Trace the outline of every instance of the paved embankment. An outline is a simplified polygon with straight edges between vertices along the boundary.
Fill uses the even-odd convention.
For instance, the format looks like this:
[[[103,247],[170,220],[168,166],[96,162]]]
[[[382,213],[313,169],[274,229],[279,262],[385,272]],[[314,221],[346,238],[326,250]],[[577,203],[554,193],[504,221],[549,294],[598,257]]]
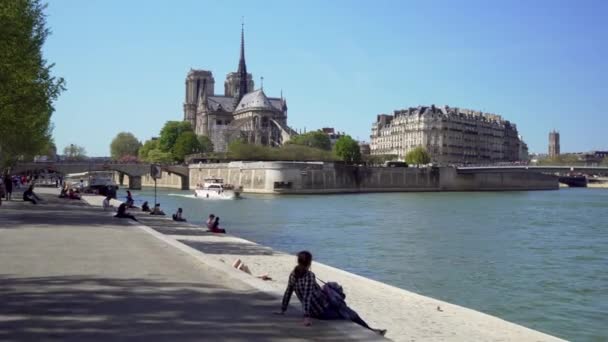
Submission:
[[[396,341],[560,341],[560,339],[476,311],[423,296],[322,264],[315,262],[312,267],[317,277],[325,281],[336,281],[344,286],[348,303],[360,313],[373,327],[388,328],[388,337]],[[134,211],[140,222],[151,228],[152,233],[197,258],[204,263],[215,269],[247,283],[278,298],[284,290],[288,276],[296,262],[294,257],[234,236],[207,233],[202,229],[186,223],[175,222],[163,217],[156,217]],[[231,264],[237,259],[241,259],[250,269],[253,275],[268,274],[274,280],[264,281],[231,268]],[[93,204],[99,205],[102,199],[98,197],[86,197]]]
[[[110,213],[77,201],[61,200],[48,194],[44,204],[34,205],[18,201],[4,202],[0,209],[0,340],[70,340],[77,341],[100,340],[163,340],[250,341],[261,340],[290,341],[315,340],[323,341],[370,340],[377,336],[346,322],[317,322],[311,327],[304,327],[297,312],[284,317],[271,315],[279,306],[276,298],[199,261],[190,254],[155,236],[127,220],[113,218]]]

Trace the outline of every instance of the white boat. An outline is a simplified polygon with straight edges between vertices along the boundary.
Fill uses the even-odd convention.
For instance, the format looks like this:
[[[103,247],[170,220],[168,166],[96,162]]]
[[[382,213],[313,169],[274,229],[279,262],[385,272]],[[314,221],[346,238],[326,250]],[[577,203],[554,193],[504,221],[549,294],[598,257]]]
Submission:
[[[194,194],[196,198],[211,199],[234,199],[239,198],[241,193],[240,189],[236,188],[229,184],[225,184],[221,178],[207,178],[202,185],[198,185],[196,189]]]
[[[86,172],[69,174],[65,176],[64,180],[70,187],[78,189],[82,192],[90,193],[91,192],[103,195],[109,195],[114,196],[118,187],[113,180],[113,171],[90,171]]]

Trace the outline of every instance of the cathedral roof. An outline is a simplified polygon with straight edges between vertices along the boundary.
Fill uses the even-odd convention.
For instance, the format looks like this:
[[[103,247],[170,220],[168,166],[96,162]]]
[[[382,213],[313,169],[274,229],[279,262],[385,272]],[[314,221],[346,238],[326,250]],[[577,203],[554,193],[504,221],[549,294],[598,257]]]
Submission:
[[[222,110],[231,113],[235,111],[234,101],[234,97],[230,96],[221,96],[216,95],[212,96],[207,96],[207,109],[211,111],[215,111]],[[281,98],[269,98],[265,96],[268,103],[276,110],[282,111],[284,102]],[[244,103],[244,101],[253,92],[245,95],[239,104]],[[242,108],[237,106],[239,110]]]
[[[237,106],[236,111],[241,111],[254,108],[259,109],[275,110],[277,109],[271,102],[265,94],[261,88],[252,92],[245,94]]]

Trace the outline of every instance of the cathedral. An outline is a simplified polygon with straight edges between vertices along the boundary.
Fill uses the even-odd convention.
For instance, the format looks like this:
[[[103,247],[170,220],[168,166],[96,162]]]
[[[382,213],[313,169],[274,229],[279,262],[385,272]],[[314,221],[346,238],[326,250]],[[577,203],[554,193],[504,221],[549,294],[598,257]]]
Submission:
[[[287,101],[282,97],[267,97],[262,88],[255,89],[252,74],[248,73],[245,58],[244,28],[241,33],[240,57],[237,71],[228,73],[224,85],[224,95],[215,94],[215,81],[211,71],[190,69],[185,82],[186,90],[184,108],[184,120],[190,122],[197,135],[208,136],[213,143],[215,152],[226,152],[228,144],[233,140],[241,139],[249,143],[271,146],[280,146],[297,133],[287,126]]]

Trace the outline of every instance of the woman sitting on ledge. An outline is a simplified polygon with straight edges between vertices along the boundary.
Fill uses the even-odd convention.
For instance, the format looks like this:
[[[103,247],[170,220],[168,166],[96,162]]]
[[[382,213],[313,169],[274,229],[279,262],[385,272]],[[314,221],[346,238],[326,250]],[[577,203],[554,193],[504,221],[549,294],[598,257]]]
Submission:
[[[151,215],[159,215],[164,216],[165,214],[160,207],[160,203],[156,203],[154,208],[150,214]]]
[[[172,217],[174,221],[182,222],[186,222],[186,219],[182,217],[183,210],[181,209],[183,208],[178,208],[178,210],[174,215],[173,213]]]
[[[375,332],[380,335],[385,336],[386,330],[382,329],[373,329],[364,321],[360,317],[354,310],[348,307],[344,300],[345,296],[341,287],[336,283],[327,283],[321,288],[316,281],[315,274],[309,270],[312,262],[312,254],[307,251],[300,251],[297,256],[297,265],[292,272],[289,277],[288,285],[284,294],[282,304],[281,311],[277,313],[282,315],[286,311],[293,292],[295,291],[298,298],[302,304],[304,311],[304,325],[309,326],[312,324],[311,318],[326,320],[349,320]]]
[[[207,225],[209,229],[210,232],[217,233],[226,233],[226,230],[219,227],[219,217],[220,216],[216,217],[212,214],[213,215],[210,215]]]
[[[147,201],[143,202],[143,203],[141,208],[142,212],[150,212],[150,210],[149,206],[148,201]]]

